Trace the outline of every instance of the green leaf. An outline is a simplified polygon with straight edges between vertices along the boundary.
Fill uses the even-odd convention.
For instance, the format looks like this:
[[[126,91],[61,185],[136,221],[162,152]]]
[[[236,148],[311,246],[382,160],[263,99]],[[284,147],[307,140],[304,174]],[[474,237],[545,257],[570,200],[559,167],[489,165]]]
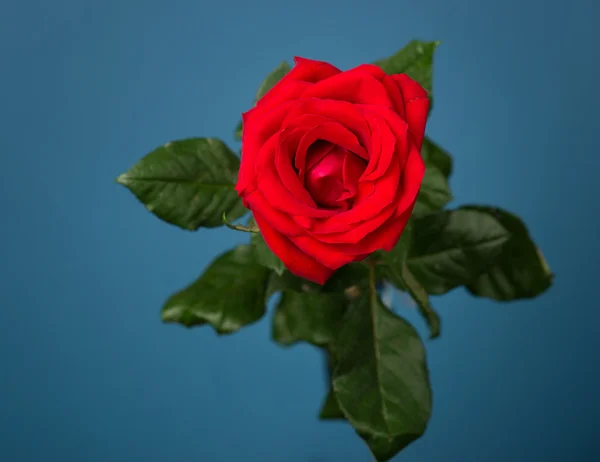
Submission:
[[[417,217],[441,210],[453,199],[448,183],[447,179],[441,171],[436,167],[432,165],[428,165],[426,170],[417,200],[413,212],[413,216]]]
[[[324,420],[345,420],[344,415],[339,407],[332,385],[332,374],[336,364],[335,357],[335,348],[332,342],[326,348],[325,353],[327,356],[327,379],[329,390],[327,395],[321,406],[319,414],[319,419]]]
[[[436,144],[429,138],[425,136],[421,150],[421,155],[427,167],[432,166],[437,168],[447,179],[451,176],[453,169],[453,160],[449,153],[448,153]]]
[[[282,61],[274,70],[270,72],[261,84],[255,96],[254,105],[276,84],[292,69],[286,61]],[[241,120],[236,127],[234,134],[235,139],[238,141],[242,139],[242,135],[243,125]]]
[[[390,282],[394,286],[401,290],[406,290],[402,275],[402,271],[409,252],[412,241],[412,219],[405,228],[396,246],[389,252],[382,252],[382,265],[378,266],[378,268],[381,272],[382,276]]]
[[[412,326],[385,307],[375,290],[374,271],[371,271],[369,292],[352,302],[343,324],[335,341],[337,362],[333,374],[333,388],[339,405],[345,417],[367,443],[378,461],[387,460],[424,433],[431,413],[431,393],[424,347],[417,333]]]
[[[286,269],[282,274],[278,274],[272,271],[267,288],[267,298],[276,293],[284,291],[284,290],[300,292],[320,292],[322,287],[317,284],[294,275]]]
[[[287,346],[302,341],[318,346],[323,346],[329,344],[338,330],[344,311],[344,296],[340,293],[325,293],[284,291],[275,312],[273,322],[272,339],[278,343]]]
[[[354,294],[359,292],[368,286],[368,269],[363,263],[352,263],[342,267],[336,271],[328,281],[322,286],[294,275],[286,269],[280,274],[273,274],[270,279],[268,290],[268,296],[280,291],[287,290],[299,292],[321,292],[325,293],[338,292],[343,292],[351,299]]]
[[[243,126],[243,122],[240,120],[234,131],[234,139],[237,141],[241,141],[242,137]]]
[[[406,263],[402,267],[402,279],[407,290],[417,305],[420,313],[423,316],[427,323],[430,331],[430,339],[437,338],[440,334],[440,318],[431,305],[429,298],[429,296],[425,290],[412,274]]]
[[[425,137],[423,143],[421,151],[421,155],[426,165],[426,170],[421,187],[413,213],[413,216],[420,216],[443,209],[453,198],[448,182],[448,179],[452,172],[452,159],[448,153],[432,142],[429,138]]]
[[[128,171],[117,178],[117,182],[125,186],[156,216],[167,222],[188,230],[195,230],[200,227],[214,227],[221,226],[223,212],[232,220],[242,216],[247,212],[233,187],[239,167],[239,160],[235,155],[222,141],[212,138],[194,138],[171,142],[152,151]]]
[[[406,227],[397,244],[391,251],[382,253],[383,261],[380,267],[385,278],[398,288],[408,292],[417,305],[421,314],[426,320],[430,330],[430,338],[435,338],[440,335],[440,320],[430,303],[428,294],[412,274],[406,263],[412,242],[412,220]]]
[[[355,289],[358,290],[363,290],[368,288],[369,269],[364,264],[360,263],[350,263],[338,269],[325,284],[321,289],[325,292],[341,292]]]
[[[491,215],[497,220],[512,234],[500,254],[489,267],[471,283],[467,285],[467,289],[474,295],[489,298],[500,301],[507,301],[532,298],[538,296],[550,287],[554,277],[541,252],[532,240],[526,227],[518,217],[506,211],[497,208],[478,206],[469,206],[464,208]]]
[[[330,389],[321,407],[319,414],[319,419],[324,420],[345,420],[344,415],[340,409],[336,398],[333,389]]]
[[[395,438],[387,438],[389,437],[358,432],[359,434],[365,441],[375,456],[377,461],[388,461],[394,457],[398,453],[420,436],[421,435],[416,436],[408,434]]]
[[[170,297],[165,304],[162,311],[162,321],[179,323],[187,327],[209,323],[220,334],[235,332],[245,325],[250,324],[260,319],[265,314],[265,292],[269,271],[254,261],[254,256],[251,246],[242,245],[221,255],[212,262],[202,276],[186,288]]]
[[[494,216],[478,210],[466,208],[461,208],[454,210],[444,211],[413,220],[411,246],[406,262],[410,271],[428,293],[437,295],[445,293],[460,285],[465,285],[475,280],[501,253],[511,234]]]
[[[431,97],[432,91],[432,72],[434,51],[440,42],[426,42],[414,40],[390,57],[376,61],[374,64],[378,66],[388,74],[397,74],[404,73],[420,84],[428,93]]]
[[[291,69],[290,65],[286,61],[282,61],[273,71],[271,71],[262,83],[257,91],[255,99],[255,103],[257,102],[288,73]]]
[[[253,233],[250,240],[252,247],[253,247],[257,262],[265,267],[274,271],[277,275],[281,276],[286,269],[283,263],[269,248],[260,233]]]

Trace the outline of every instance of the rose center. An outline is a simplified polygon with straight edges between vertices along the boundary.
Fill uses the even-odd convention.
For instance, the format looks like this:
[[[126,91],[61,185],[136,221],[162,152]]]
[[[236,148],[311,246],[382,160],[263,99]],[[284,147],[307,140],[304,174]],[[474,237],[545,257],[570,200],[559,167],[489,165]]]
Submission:
[[[351,152],[341,147],[327,142],[320,141],[313,144],[307,152],[306,162],[305,187],[317,204],[322,207],[348,209],[352,204],[357,191],[358,180],[365,169],[367,165],[363,159]]]

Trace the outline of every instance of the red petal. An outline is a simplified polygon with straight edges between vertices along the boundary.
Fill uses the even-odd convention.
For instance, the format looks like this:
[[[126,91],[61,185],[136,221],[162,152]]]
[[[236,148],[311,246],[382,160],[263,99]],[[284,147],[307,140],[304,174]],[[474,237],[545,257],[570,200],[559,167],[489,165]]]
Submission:
[[[406,110],[406,114],[405,118],[408,124],[410,132],[419,150],[420,150],[423,140],[429,107],[429,100],[427,97],[427,92],[415,81],[403,73],[392,76],[398,86],[404,97]]]
[[[299,249],[316,260],[319,263],[333,270],[337,269],[344,265],[354,261],[354,256],[343,252],[337,249],[335,245],[331,245],[322,242],[307,234],[306,235],[302,235],[290,237],[290,241],[294,243]]]
[[[318,61],[296,56],[294,57],[295,67],[287,74],[291,80],[292,79],[315,83],[341,73],[342,71],[330,64],[322,61]]]
[[[277,133],[263,144],[256,156],[255,164],[256,174],[256,189],[262,192],[263,195],[268,198],[271,205],[288,214],[293,215],[304,215],[308,217],[325,217],[333,215],[336,212],[319,209],[309,195],[301,196],[297,196],[284,186],[283,180],[277,171],[275,158],[279,144],[279,135]]]
[[[277,231],[277,232],[287,236],[299,235],[305,232],[302,226],[288,215],[272,207],[269,201],[263,196],[261,192],[257,190],[248,195],[246,198],[250,209],[253,213],[260,213]]]
[[[284,117],[288,114],[290,107],[293,103],[286,103],[271,110],[269,109],[256,108],[243,114],[243,120],[244,128],[242,136],[242,153],[241,162],[236,189],[240,195],[244,194],[246,190],[252,191],[256,186],[256,172],[255,168],[258,154],[260,150],[267,140],[273,136],[280,128]]]
[[[379,114],[373,111],[365,110],[364,115],[373,135],[373,149],[370,153],[369,163],[366,168],[361,178],[361,181],[375,181],[382,176],[389,167],[395,154],[397,138],[406,138],[406,130],[403,136],[399,134],[395,135],[387,124],[385,119]],[[396,160],[402,157],[397,155]]]
[[[317,205],[302,183],[292,165],[292,158],[289,152],[286,152],[285,148],[280,141],[276,141],[277,145],[275,156],[275,167],[280,178],[283,184],[290,193],[302,202],[311,207],[316,207]],[[276,135],[279,140],[280,136]]]
[[[289,271],[298,276],[322,285],[330,278],[334,271],[320,264],[313,258],[305,254],[288,239],[277,232],[261,214],[254,212],[254,218],[268,247],[280,258]]]
[[[367,198],[361,197],[361,185],[359,182],[359,193],[355,201],[353,208],[345,212],[338,213],[328,218],[315,221],[313,227],[313,231],[317,233],[330,233],[347,231],[352,225],[372,218],[379,214],[384,208],[394,202],[396,195],[398,191],[401,171],[398,163],[392,162],[387,172],[376,182],[372,192]]]
[[[396,112],[404,119],[405,115],[405,105],[403,96],[393,78],[385,73],[382,69],[375,65],[369,64],[363,64],[354,69],[361,70],[370,74],[384,86]]]
[[[360,69],[356,69],[341,73],[317,83],[303,93],[303,98],[319,98],[342,101],[358,104],[380,105],[393,108],[394,105],[382,83],[372,76],[371,74]]]
[[[425,172],[425,164],[419,152],[414,144],[412,144],[409,156],[404,169],[402,172],[401,185],[402,194],[398,203],[396,215],[402,214],[409,208],[413,206],[419,192]]]
[[[412,212],[414,206],[414,202],[402,215],[389,220],[383,225],[378,228],[371,233],[367,234],[364,239],[354,244],[341,244],[336,247],[341,251],[351,255],[359,255],[370,254],[377,250],[384,250],[389,251],[395,246],[404,230]]]
[[[312,98],[298,100],[293,106],[289,106],[288,113],[282,123],[282,127],[287,128],[293,128],[309,121],[314,122],[315,118],[319,116],[330,119],[328,122],[334,122],[339,123],[345,127],[355,135],[366,151],[369,152],[371,147],[371,138],[368,126],[361,111],[353,104],[339,101]],[[322,123],[326,122],[322,119]]]

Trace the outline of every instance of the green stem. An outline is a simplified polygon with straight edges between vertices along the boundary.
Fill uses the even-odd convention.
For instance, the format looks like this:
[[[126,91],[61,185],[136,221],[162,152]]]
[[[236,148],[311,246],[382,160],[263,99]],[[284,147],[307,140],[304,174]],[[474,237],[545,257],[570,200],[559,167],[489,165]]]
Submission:
[[[259,227],[255,226],[251,227],[238,224],[232,224],[228,221],[226,216],[226,212],[223,212],[222,217],[223,223],[229,228],[238,231],[253,233],[260,233]]]
[[[375,272],[376,262],[373,258],[368,261],[369,271],[369,281],[370,297],[374,297],[377,293],[376,281]]]
[[[409,293],[417,305],[419,312],[425,319],[430,329],[430,339],[437,338],[440,334],[440,318],[431,305],[428,294],[411,272],[407,265],[403,264],[401,271],[402,279]]]

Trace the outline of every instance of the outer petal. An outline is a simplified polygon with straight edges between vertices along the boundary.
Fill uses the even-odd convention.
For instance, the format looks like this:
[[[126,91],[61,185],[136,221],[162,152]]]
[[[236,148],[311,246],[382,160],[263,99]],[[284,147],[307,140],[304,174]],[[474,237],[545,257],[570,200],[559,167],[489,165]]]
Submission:
[[[360,70],[368,73],[383,84],[386,90],[396,112],[404,119],[405,117],[405,105],[403,96],[398,86],[392,77],[388,75],[378,66],[371,64],[363,64],[354,69],[356,70]]]
[[[291,80],[284,80],[284,78],[268,91],[257,103],[256,108],[260,107],[262,109],[271,109],[286,102],[296,100],[301,97],[303,93],[314,85],[314,84],[303,81]]]
[[[245,128],[242,135],[242,155],[240,169],[236,186],[236,190],[241,195],[256,188],[256,172],[255,168],[257,155],[261,148],[280,128],[283,120],[289,112],[290,107],[294,102],[282,104],[282,105],[272,109],[255,108],[247,112],[242,115]]]
[[[392,77],[398,86],[403,96],[405,103],[407,103],[415,99],[427,99],[428,97],[426,90],[417,82],[411,78],[406,74],[393,74]]]
[[[343,72],[329,63],[296,56],[294,57],[295,67],[289,72],[289,78],[297,80],[304,81],[311,83],[315,83]]]
[[[351,255],[368,255],[377,250],[384,250],[389,252],[396,244],[405,228],[411,215],[416,199],[405,212],[398,216],[390,220],[373,232],[369,234],[362,240],[355,244],[340,244],[335,246],[341,251]]]
[[[273,107],[283,102],[293,100],[299,98],[308,88],[312,87],[315,83],[332,76],[340,73],[340,70],[328,63],[297,57],[294,60],[296,64],[293,68],[258,101],[257,105]]]
[[[279,257],[287,268],[295,275],[309,280],[322,285],[330,278],[334,271],[320,264],[313,258],[304,253],[290,241],[285,237],[277,232],[260,213],[254,212],[254,218],[268,247]]]
[[[264,217],[275,230],[279,233],[288,236],[292,236],[304,234],[304,229],[298,222],[289,216],[272,207],[268,200],[263,196],[261,192],[257,190],[247,196],[247,201],[249,209],[254,213],[257,213]]]
[[[382,249],[388,252],[392,250],[397,243],[409,220],[414,207],[414,203],[401,215],[392,220],[368,236],[355,247],[354,251],[363,253],[368,252],[374,252],[375,250]]]
[[[353,256],[343,252],[335,247],[337,246],[323,243],[309,235],[291,236],[290,240],[302,251],[316,260],[316,261],[333,270],[337,269],[354,260]]]
[[[397,209],[396,216],[404,213],[404,211],[413,206],[419,192],[426,169],[425,164],[419,152],[413,143],[409,156],[402,174],[401,183],[401,194],[400,199],[397,204]]]
[[[409,127],[409,130],[419,150],[420,150],[423,140],[429,107],[429,100],[426,92],[420,85],[405,74],[397,74],[392,76],[398,86],[404,97],[405,103],[406,113],[405,117]]]
[[[363,104],[380,105],[393,108],[393,103],[382,83],[369,73],[359,68],[341,73],[327,79],[321,81],[310,88],[303,94],[303,98],[314,98],[330,99],[358,104]]]
[[[345,231],[332,233],[317,233],[311,230],[308,232],[317,239],[325,243],[334,244],[355,244],[377,229],[382,226],[394,216],[397,210],[396,204],[391,204],[391,205],[382,210],[378,215],[362,222],[354,224]]]

